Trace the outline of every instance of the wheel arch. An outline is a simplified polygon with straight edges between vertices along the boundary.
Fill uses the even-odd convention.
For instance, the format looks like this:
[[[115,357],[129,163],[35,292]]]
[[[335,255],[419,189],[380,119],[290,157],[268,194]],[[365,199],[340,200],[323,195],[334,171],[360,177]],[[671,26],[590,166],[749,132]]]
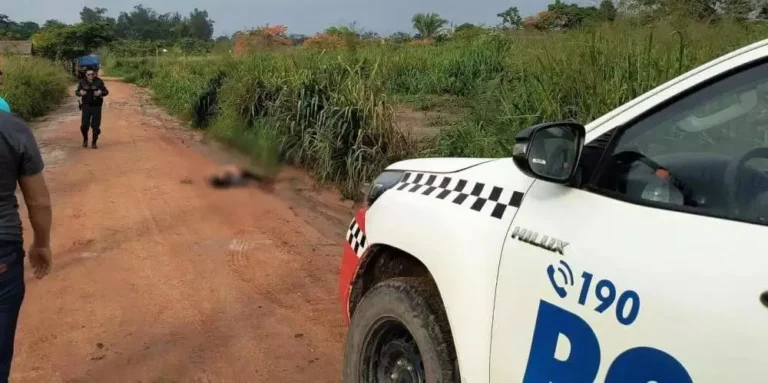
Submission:
[[[416,257],[401,249],[386,244],[377,244],[370,247],[363,258],[362,258],[352,281],[348,302],[350,317],[366,292],[379,283],[393,278],[404,277],[418,277],[428,280],[440,300],[440,304],[444,307],[438,286],[432,274],[424,263]]]
[[[427,266],[417,257],[403,250],[393,246],[384,244],[375,244],[370,247],[362,258],[352,280],[348,300],[348,310],[350,318],[360,302],[368,291],[378,284],[391,279],[407,277],[418,278],[425,281],[436,304],[444,310],[448,323],[448,331],[454,353],[457,375],[461,376],[461,364],[453,333],[453,328],[437,282]]]

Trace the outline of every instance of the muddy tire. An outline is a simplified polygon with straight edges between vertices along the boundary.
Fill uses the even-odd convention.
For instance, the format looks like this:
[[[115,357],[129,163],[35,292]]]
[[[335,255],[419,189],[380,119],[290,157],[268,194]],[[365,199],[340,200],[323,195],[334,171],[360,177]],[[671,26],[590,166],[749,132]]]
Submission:
[[[380,283],[367,292],[355,310],[347,335],[343,371],[343,381],[347,383],[406,382],[452,383],[460,381],[451,333],[445,313],[436,291],[422,278],[396,278]]]

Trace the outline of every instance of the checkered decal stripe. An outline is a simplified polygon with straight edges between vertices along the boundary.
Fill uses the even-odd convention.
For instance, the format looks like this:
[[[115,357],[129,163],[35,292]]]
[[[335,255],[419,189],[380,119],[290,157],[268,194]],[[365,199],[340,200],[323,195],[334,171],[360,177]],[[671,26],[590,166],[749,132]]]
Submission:
[[[482,183],[443,175],[407,172],[399,183],[392,189],[400,191],[419,194],[451,202],[457,205],[469,207],[473,211],[486,213],[494,218],[501,219],[509,207],[518,208],[522,201],[524,194],[520,192]]]
[[[347,240],[350,245],[358,257],[362,256],[368,245],[366,236],[358,224],[355,217],[353,218],[347,232]]]

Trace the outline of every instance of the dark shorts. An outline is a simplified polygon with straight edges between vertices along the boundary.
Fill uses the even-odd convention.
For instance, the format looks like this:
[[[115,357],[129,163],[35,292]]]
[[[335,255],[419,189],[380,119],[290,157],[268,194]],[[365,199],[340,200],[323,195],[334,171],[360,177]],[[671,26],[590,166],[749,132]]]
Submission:
[[[24,270],[24,253],[23,246],[19,243],[0,242],[0,382],[4,383],[8,381],[13,356],[15,335],[19,313],[25,293]]]

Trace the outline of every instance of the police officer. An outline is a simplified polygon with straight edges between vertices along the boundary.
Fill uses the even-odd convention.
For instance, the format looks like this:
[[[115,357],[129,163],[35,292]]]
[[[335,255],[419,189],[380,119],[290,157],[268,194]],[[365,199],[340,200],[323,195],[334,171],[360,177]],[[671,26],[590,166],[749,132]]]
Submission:
[[[82,113],[81,124],[81,130],[83,137],[83,142],[82,144],[84,148],[88,146],[88,133],[90,127],[93,131],[91,148],[97,149],[97,141],[101,132],[100,128],[102,113],[103,97],[107,96],[109,92],[104,83],[97,75],[95,69],[88,69],[85,78],[79,81],[76,91],[76,95],[81,97],[81,109]]]

